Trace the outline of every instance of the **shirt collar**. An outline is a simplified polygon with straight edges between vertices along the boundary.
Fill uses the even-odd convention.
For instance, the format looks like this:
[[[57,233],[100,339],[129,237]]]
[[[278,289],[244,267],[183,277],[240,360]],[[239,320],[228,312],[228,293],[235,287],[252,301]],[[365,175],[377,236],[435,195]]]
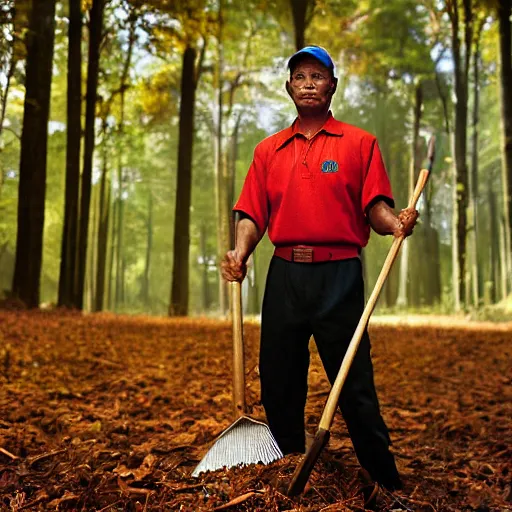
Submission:
[[[298,117],[294,120],[291,126],[282,131],[276,147],[276,151],[280,149],[285,145],[293,138],[297,135],[302,134],[299,130],[299,122]],[[328,116],[323,126],[318,133],[323,132],[331,135],[338,136],[342,136],[343,134],[342,123],[336,120],[333,116],[330,110]]]

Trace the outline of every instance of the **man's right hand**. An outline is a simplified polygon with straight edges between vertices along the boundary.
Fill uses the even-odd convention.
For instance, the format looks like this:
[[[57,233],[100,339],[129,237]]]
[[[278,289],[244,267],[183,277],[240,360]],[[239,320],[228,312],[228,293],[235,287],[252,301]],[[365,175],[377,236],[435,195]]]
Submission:
[[[243,259],[243,257],[237,249],[228,251],[221,262],[221,274],[224,279],[228,281],[237,281],[241,282],[245,278],[247,271],[247,266]]]

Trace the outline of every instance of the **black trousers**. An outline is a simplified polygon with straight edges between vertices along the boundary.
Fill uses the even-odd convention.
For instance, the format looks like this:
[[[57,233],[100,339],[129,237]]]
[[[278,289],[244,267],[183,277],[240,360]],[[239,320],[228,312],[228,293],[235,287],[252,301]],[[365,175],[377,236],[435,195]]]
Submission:
[[[319,263],[296,263],[273,257],[269,270],[263,304],[260,355],[260,373],[263,403],[271,430],[283,453],[305,452],[304,410],[307,396],[307,382],[309,363],[309,338],[313,335],[324,367],[331,384],[335,380],[343,358],[364,309],[364,288],[360,259],[352,259]],[[387,428],[380,413],[374,382],[368,333],[365,331],[340,396],[339,405],[361,466],[367,470],[374,480],[391,489],[401,486],[393,455],[389,450],[390,440]]]

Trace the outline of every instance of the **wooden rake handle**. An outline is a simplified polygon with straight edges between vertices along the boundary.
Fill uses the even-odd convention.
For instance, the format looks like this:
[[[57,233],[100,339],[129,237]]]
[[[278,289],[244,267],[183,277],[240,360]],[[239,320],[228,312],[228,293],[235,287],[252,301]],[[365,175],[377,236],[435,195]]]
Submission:
[[[243,335],[242,301],[241,292],[241,283],[237,281],[229,283],[231,294],[232,318],[233,354],[233,398],[234,418],[236,419],[244,415],[246,410],[245,397],[245,379],[244,358]]]

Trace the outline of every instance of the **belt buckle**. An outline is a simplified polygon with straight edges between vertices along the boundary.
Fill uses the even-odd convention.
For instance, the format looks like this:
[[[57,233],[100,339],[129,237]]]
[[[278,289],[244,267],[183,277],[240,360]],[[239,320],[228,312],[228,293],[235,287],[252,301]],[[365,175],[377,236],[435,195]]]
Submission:
[[[309,263],[313,263],[313,257],[314,249],[305,247],[296,247],[292,249],[292,262]]]

